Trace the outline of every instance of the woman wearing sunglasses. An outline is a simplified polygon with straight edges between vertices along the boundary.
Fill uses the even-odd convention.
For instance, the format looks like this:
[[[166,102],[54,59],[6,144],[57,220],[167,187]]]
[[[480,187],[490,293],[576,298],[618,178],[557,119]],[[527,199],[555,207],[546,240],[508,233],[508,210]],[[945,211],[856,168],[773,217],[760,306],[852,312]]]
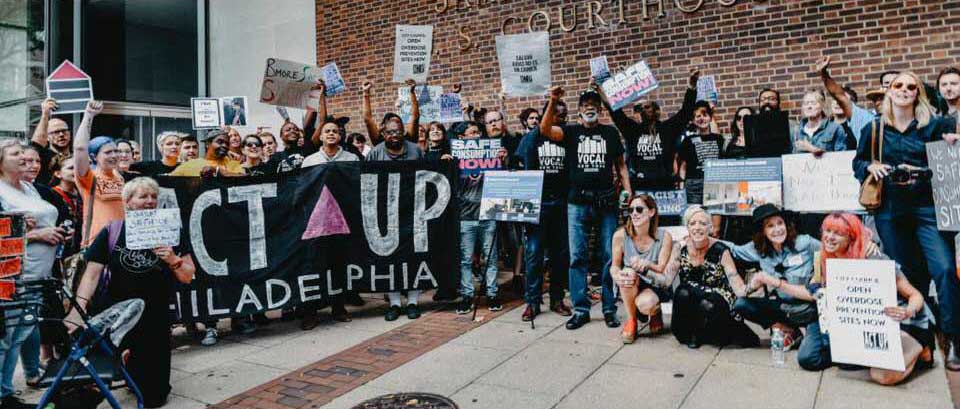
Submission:
[[[642,194],[633,198],[629,204],[629,214],[625,225],[613,235],[611,274],[616,280],[628,317],[621,335],[625,344],[633,343],[637,335],[637,311],[644,315],[644,319],[649,319],[649,329],[652,334],[657,334],[664,328],[660,304],[671,300],[670,283],[664,274],[670,258],[673,241],[670,233],[658,230],[659,222],[659,214],[655,200],[646,194]]]
[[[264,160],[263,148],[264,146],[263,142],[259,136],[250,134],[243,138],[242,146],[243,161],[241,165],[246,171],[246,174],[253,176],[268,174],[271,168]]]
[[[902,266],[911,284],[917,289],[927,289],[931,280],[935,283],[939,307],[940,328],[948,338],[946,368],[951,371],[960,371],[960,291],[951,239],[938,231],[925,143],[941,140],[954,144],[958,138],[955,118],[936,116],[920,79],[913,72],[901,72],[893,79],[880,107],[880,118],[863,128],[853,167],[857,178],[862,182],[870,175],[883,180],[883,195],[880,209],[876,211],[876,225],[886,253]],[[874,131],[878,146],[873,147]],[[871,160],[878,151],[877,161]]]

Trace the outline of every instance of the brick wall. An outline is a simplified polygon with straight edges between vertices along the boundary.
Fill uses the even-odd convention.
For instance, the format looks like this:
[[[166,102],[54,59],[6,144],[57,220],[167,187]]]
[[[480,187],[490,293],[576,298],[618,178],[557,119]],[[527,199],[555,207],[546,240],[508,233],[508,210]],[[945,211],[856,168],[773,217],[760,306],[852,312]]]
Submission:
[[[566,99],[573,110],[577,91],[585,87],[591,57],[607,54],[611,67],[624,66],[645,58],[662,84],[651,96],[670,114],[676,110],[681,99],[688,68],[695,65],[717,78],[723,128],[737,106],[756,105],[756,93],[765,86],[782,90],[784,107],[796,112],[804,91],[821,85],[812,68],[819,56],[834,56],[833,76],[863,95],[868,87],[877,87],[879,73],[887,69],[911,69],[932,83],[941,67],[956,65],[960,51],[960,0],[738,0],[734,6],[722,6],[719,0],[705,0],[697,12],[685,13],[678,6],[693,8],[699,0],[662,0],[664,16],[659,18],[656,3],[647,7],[648,18],[644,20],[641,0],[623,0],[623,22],[618,11],[620,0],[469,0],[470,8],[436,13],[438,0],[317,0],[317,48],[319,64],[336,61],[351,90],[329,101],[332,113],[352,116],[351,131],[361,131],[359,83],[366,77],[375,82],[374,105],[376,119],[394,107],[397,85],[391,83],[395,24],[434,24],[434,53],[429,82],[448,90],[456,83],[463,82],[462,96],[478,106],[495,107],[500,83],[494,40],[507,16],[517,18],[507,28],[507,34],[525,32],[529,15],[541,9],[553,20],[550,40],[553,82],[569,89]],[[516,116],[523,107],[542,106],[544,98],[507,98],[505,105],[512,126],[517,126]],[[588,28],[588,3],[600,3],[600,16],[608,25]],[[572,33],[559,28],[558,8],[564,9],[568,29],[575,11],[578,26]],[[458,28],[470,37],[475,47],[461,52]],[[536,27],[545,27],[542,16],[537,16]]]

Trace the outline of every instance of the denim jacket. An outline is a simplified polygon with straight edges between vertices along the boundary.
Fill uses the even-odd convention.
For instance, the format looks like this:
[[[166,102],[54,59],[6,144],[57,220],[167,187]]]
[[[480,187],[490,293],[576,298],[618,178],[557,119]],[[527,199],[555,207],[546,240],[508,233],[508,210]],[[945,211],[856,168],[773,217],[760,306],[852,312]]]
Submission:
[[[797,235],[794,249],[785,248],[780,252],[767,256],[759,254],[752,241],[745,244],[731,247],[733,257],[748,262],[759,263],[762,270],[774,277],[781,278],[791,284],[807,286],[814,275],[814,254],[821,249],[821,242],[807,235]],[[779,297],[785,301],[793,301],[794,297],[776,290]]]
[[[809,119],[803,118],[792,132],[792,141],[794,144],[799,140],[806,140],[815,146],[829,152],[846,150],[846,146],[845,139],[846,135],[841,125],[832,120],[826,119],[822,120],[819,127],[814,133],[812,137],[807,137],[803,130]],[[799,151],[794,146],[794,153],[804,153]]]

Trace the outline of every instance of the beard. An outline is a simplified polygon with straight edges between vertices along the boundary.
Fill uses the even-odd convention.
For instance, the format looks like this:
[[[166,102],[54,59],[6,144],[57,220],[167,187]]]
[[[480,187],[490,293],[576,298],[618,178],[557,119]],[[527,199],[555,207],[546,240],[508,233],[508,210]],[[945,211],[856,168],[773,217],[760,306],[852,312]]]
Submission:
[[[229,149],[225,146],[220,146],[222,147],[218,147],[215,151],[215,153],[218,158],[222,158],[227,156],[229,152]]]
[[[385,140],[385,146],[389,149],[393,150],[397,150],[401,148],[402,146],[402,140],[398,139],[396,140]]]

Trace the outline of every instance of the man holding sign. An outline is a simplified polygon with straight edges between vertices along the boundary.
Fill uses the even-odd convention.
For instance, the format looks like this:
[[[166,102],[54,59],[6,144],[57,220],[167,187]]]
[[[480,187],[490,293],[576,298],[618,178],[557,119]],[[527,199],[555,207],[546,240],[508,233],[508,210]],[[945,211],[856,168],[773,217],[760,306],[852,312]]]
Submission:
[[[587,292],[587,277],[589,264],[588,235],[592,224],[597,224],[600,228],[599,240],[603,247],[602,298],[602,310],[607,327],[615,328],[621,324],[616,316],[616,306],[609,269],[612,251],[612,238],[617,226],[618,197],[619,193],[614,182],[614,170],[618,174],[626,191],[632,191],[623,156],[624,151],[616,128],[600,124],[601,96],[592,90],[582,93],[579,99],[579,123],[563,127],[555,126],[556,106],[565,93],[560,86],[550,88],[550,98],[540,128],[541,134],[564,147],[566,164],[570,183],[568,197],[568,228],[571,259],[569,279],[571,296],[574,303],[575,312],[566,325],[566,329],[575,330],[589,322],[590,301]]]

